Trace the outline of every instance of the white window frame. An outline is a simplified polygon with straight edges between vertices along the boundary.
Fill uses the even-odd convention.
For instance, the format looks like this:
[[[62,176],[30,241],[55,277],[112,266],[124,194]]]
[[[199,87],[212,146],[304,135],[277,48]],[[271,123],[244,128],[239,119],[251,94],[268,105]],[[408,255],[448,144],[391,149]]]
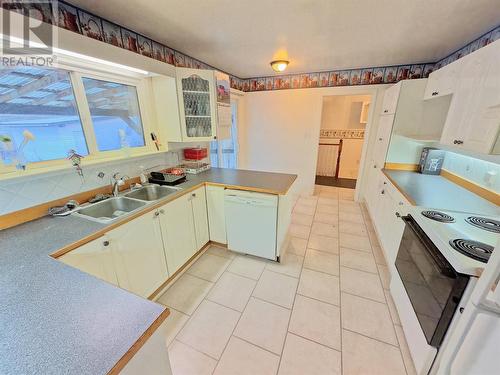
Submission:
[[[72,86],[76,104],[89,154],[83,158],[83,165],[151,154],[157,152],[150,135],[154,128],[154,115],[150,106],[151,101],[150,90],[150,80],[145,76],[112,73],[108,71],[89,68],[86,64],[72,62],[58,61],[58,69],[68,71]],[[135,87],[137,94],[145,145],[141,147],[131,147],[124,150],[98,151],[93,125],[83,83],[82,78],[89,78],[123,84]],[[28,163],[27,170],[21,172],[11,165],[5,165],[0,159],[0,180],[60,169],[71,168],[70,162],[66,158],[46,161]]]

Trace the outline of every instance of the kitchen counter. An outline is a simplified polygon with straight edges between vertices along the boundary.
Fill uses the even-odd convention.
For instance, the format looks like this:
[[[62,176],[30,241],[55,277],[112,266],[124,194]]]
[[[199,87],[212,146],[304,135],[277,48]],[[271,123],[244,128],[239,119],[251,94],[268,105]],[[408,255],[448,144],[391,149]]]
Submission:
[[[493,203],[479,196],[439,175],[426,175],[411,171],[391,170],[385,169],[384,172],[402,193],[413,201],[415,205],[429,208],[456,211],[460,211],[493,216],[500,216],[500,208]]]
[[[73,216],[55,218],[46,217],[8,229],[0,231],[0,289],[1,293],[0,318],[2,325],[0,329],[0,374],[38,373],[48,374],[52,373],[107,374],[149,328],[169,313],[167,308],[114,286],[56,260],[50,256],[65,248],[70,249],[89,241],[123,222],[130,220],[130,216],[125,216],[109,225],[102,224]],[[296,175],[238,170],[216,169],[187,177],[188,181],[180,185],[184,190],[152,204],[147,205],[135,215],[140,215],[205,183],[284,195],[296,179]]]

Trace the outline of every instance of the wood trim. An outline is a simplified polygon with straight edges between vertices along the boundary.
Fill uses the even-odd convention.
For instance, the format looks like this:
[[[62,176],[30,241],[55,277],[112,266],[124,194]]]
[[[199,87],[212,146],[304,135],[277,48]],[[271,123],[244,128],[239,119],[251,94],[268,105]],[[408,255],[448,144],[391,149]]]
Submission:
[[[238,190],[256,192],[277,195],[286,195],[296,178],[296,176],[294,180],[287,189],[288,190],[282,191],[253,187],[249,187],[236,185],[230,185],[221,183],[211,182],[206,182],[205,185],[209,185],[214,186],[223,187],[227,189],[231,189]]]
[[[127,364],[153,334],[157,329],[165,320],[170,314],[170,311],[167,307],[137,340],[132,346],[120,359],[107,374],[112,375],[117,375],[124,369]]]
[[[385,169],[382,169],[382,172],[385,176],[391,183],[408,201],[411,205],[415,206],[417,205],[413,198],[406,193],[397,183],[388,173],[386,173]]]
[[[13,212],[0,216],[0,230],[5,229],[49,215],[48,214],[48,208],[56,206],[61,206],[65,204],[70,200],[75,200],[80,203],[86,202],[91,198],[98,194],[105,194],[111,192],[111,185],[107,185],[103,187],[94,189],[55,200],[31,207]],[[120,190],[127,190],[132,184],[140,182],[140,178],[136,177],[127,180]]]
[[[206,244],[191,257],[190,256],[189,260],[176,271],[156,290],[148,297],[149,300],[153,300],[160,292],[162,292],[165,287],[180,274],[183,270],[189,266],[194,259],[195,259],[212,244],[211,243],[210,241]]]
[[[441,172],[441,176],[458,185],[483,198],[497,205],[500,205],[500,195],[497,193],[481,186],[480,186],[473,182],[446,170],[442,168]]]
[[[385,164],[384,168],[390,170],[395,170],[414,171],[418,171],[419,169],[419,165],[417,164],[397,163],[385,163]]]

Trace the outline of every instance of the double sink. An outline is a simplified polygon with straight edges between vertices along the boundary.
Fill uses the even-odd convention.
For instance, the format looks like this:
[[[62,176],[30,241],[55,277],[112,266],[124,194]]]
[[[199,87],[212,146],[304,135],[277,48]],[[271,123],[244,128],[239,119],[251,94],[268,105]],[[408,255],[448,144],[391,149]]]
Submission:
[[[110,223],[122,216],[132,213],[140,209],[149,203],[154,202],[177,192],[182,189],[157,185],[147,185],[124,194],[121,196],[115,197],[83,207],[74,212],[74,215],[82,217],[86,219],[103,223]]]

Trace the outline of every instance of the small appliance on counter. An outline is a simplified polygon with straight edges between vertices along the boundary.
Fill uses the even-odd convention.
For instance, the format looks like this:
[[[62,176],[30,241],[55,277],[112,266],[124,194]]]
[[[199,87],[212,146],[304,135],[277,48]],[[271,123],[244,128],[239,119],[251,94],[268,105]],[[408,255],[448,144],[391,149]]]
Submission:
[[[424,147],[420,156],[419,169],[420,173],[424,174],[439,175],[443,164],[445,155],[445,151],[436,148],[428,147]]]
[[[203,161],[203,159],[206,159],[208,155],[208,151],[207,148],[196,148],[187,148],[183,150],[185,161],[181,164],[176,167],[181,168],[188,174],[197,174],[209,170],[211,167],[209,163]]]
[[[161,185],[169,185],[171,186],[179,184],[186,181],[186,175],[184,169],[177,167],[169,168],[158,171],[154,171],[150,172],[151,177],[150,177],[148,182]]]

